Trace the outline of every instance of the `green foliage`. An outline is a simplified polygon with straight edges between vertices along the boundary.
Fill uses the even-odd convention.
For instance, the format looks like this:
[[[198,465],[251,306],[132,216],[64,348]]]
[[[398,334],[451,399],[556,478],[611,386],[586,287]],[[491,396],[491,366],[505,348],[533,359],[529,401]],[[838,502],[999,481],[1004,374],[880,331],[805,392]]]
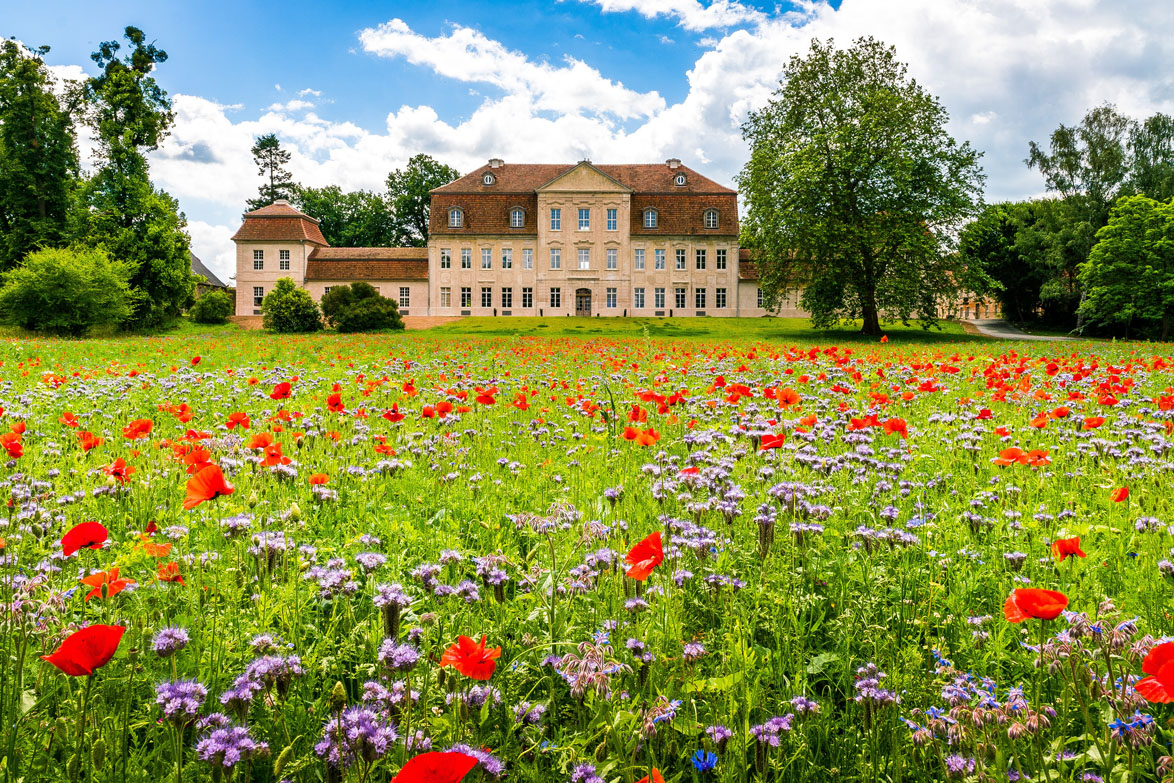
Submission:
[[[298,188],[294,182],[291,174],[285,167],[290,161],[291,153],[281,148],[280,139],[274,134],[268,134],[258,138],[251,150],[259,175],[264,178],[258,197],[247,202],[247,210],[254,210],[268,205],[279,199],[292,199]]]
[[[151,187],[146,153],[159,147],[173,120],[169,98],[151,75],[156,65],[168,59],[166,53],[147,43],[143,32],[134,27],[126,27],[125,36],[135,47],[124,59],[117,59],[118,42],[103,42],[92,57],[103,72],[87,81],[85,88],[91,104],[91,123],[96,133],[99,170],[83,185],[79,208],[71,230],[77,241],[106,250],[111,256],[130,265],[134,312],[126,326],[133,328],[153,328],[177,317],[190,301],[196,284],[190,270],[189,241],[185,231],[186,221],[173,197]]]
[[[1080,311],[1094,323],[1126,325],[1126,331],[1134,321],[1160,323],[1160,339],[1165,340],[1169,337],[1171,317],[1174,313],[1174,202],[1158,202],[1143,195],[1120,198],[1111,212],[1108,222],[1099,232],[1088,261],[1081,269],[1080,276],[1086,295]]]
[[[391,206],[394,217],[397,245],[422,247],[427,245],[430,202],[430,191],[460,177],[460,172],[424,154],[411,156],[404,170],[396,169],[387,176],[387,199]]]
[[[114,261],[103,251],[90,248],[44,249],[30,254],[23,263],[5,274],[0,292],[0,321],[27,329],[74,337],[84,335],[92,326],[121,323],[131,316],[131,292],[128,284],[129,270],[126,264]]]
[[[1159,201],[1174,199],[1174,117],[1158,113],[1133,128],[1129,141],[1132,163],[1130,186],[1134,193],[1142,194]]]
[[[341,332],[356,332],[403,328],[402,318],[394,301],[381,295],[373,286],[363,281],[358,281],[351,284],[334,287],[321,299],[321,307],[327,323]]]
[[[232,299],[226,292],[219,290],[212,290],[199,297],[189,310],[190,317],[196,322],[206,324],[224,324],[232,313],[234,304]]]
[[[804,286],[801,302],[818,328],[862,317],[864,334],[880,334],[880,320],[918,320],[926,327],[936,324],[938,304],[954,295],[960,283],[980,291],[988,283],[979,270],[968,270],[951,250],[951,238],[977,209],[983,180],[976,152],[967,143],[959,144],[946,133],[947,113],[940,103],[907,75],[894,50],[870,38],[861,38],[847,51],[814,40],[806,57],[794,56],[784,69],[782,84],[766,107],[752,114],[742,129],[752,154],[738,179],[748,211],[743,226],[743,246],[753,247],[768,308],[777,306],[790,290]]]
[[[384,247],[397,245],[399,236],[390,204],[380,194],[367,191],[343,192],[337,185],[321,188],[298,187],[292,192],[291,201],[299,210],[317,219],[324,238],[333,247]]]
[[[264,328],[272,332],[287,333],[301,333],[319,331],[322,327],[321,313],[318,306],[307,291],[297,286],[291,278],[283,277],[278,280],[274,287],[263,299],[261,309]]]
[[[79,169],[72,113],[77,96],[73,90],[60,100],[52,91],[52,78],[42,58],[50,49],[42,47],[29,51],[13,40],[0,42],[0,269],[9,269],[37,247],[58,246],[64,241],[68,215]]]

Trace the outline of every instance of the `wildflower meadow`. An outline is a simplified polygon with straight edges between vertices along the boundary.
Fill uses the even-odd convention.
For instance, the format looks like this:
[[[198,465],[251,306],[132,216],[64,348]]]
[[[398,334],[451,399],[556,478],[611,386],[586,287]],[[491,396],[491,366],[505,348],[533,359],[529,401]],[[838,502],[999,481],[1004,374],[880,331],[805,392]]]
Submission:
[[[456,334],[283,337],[225,331],[174,338],[67,341],[10,339],[0,345],[3,516],[0,520],[0,770],[4,781],[322,781],[634,783],[638,781],[1156,781],[1170,778],[1174,680],[1174,361],[1168,347],[1137,343],[865,342],[460,336]]]

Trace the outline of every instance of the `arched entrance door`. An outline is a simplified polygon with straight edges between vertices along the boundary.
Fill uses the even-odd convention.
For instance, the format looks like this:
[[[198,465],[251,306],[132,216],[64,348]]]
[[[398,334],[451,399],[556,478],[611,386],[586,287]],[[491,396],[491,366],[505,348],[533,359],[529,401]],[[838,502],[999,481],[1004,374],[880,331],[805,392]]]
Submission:
[[[591,293],[590,289],[584,288],[576,289],[575,298],[575,312],[576,316],[591,317]]]

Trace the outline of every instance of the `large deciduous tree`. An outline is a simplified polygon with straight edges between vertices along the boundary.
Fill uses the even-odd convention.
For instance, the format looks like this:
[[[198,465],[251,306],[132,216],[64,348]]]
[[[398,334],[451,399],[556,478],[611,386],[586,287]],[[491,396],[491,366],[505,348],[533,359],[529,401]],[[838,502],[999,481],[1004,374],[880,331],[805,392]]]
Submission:
[[[0,270],[9,269],[38,247],[54,247],[64,243],[72,194],[76,188],[79,166],[72,113],[76,108],[77,90],[69,90],[59,96],[54,93],[52,77],[42,60],[49,47],[27,49],[14,40],[0,42]]]
[[[259,174],[263,180],[258,197],[247,202],[248,210],[255,210],[270,204],[279,199],[292,200],[297,188],[290,173],[286,167],[291,160],[291,153],[281,147],[280,139],[274,134],[268,134],[257,138],[256,142],[251,150]]]
[[[344,192],[336,185],[320,188],[299,187],[293,193],[291,201],[301,211],[319,220],[319,225],[324,237],[330,245],[337,247],[376,247],[393,246],[399,241],[399,235],[393,213],[385,198],[380,194],[367,191]]]
[[[1160,202],[1142,195],[1121,198],[1111,211],[1107,223],[1097,234],[1097,241],[1079,274],[1085,292],[1080,311],[1094,323],[1124,324],[1128,333],[1129,326],[1138,321],[1160,324],[1160,340],[1168,340],[1174,309],[1174,202]]]
[[[430,191],[460,177],[459,171],[424,154],[417,154],[410,158],[405,168],[392,171],[387,178],[387,199],[390,204],[394,217],[398,244],[422,247],[427,245],[430,198]]]
[[[102,43],[92,57],[102,73],[87,80],[85,87],[90,106],[89,120],[96,134],[98,170],[85,185],[75,233],[81,242],[104,249],[115,260],[129,264],[134,311],[126,326],[137,328],[158,326],[177,316],[192,298],[196,281],[191,273],[186,221],[173,198],[151,186],[146,154],[158,148],[174,119],[169,98],[152,75],[157,65],[167,59],[166,53],[147,41],[145,34],[134,26],[125,28],[125,37],[133,47],[124,58],[117,57],[121,46],[116,40]]]
[[[947,113],[939,101],[908,76],[894,49],[871,38],[861,38],[844,51],[816,40],[806,55],[793,57],[784,70],[781,85],[765,108],[752,114],[742,129],[752,153],[738,180],[747,206],[743,243],[753,249],[767,305],[774,308],[793,289],[802,287],[801,303],[819,328],[847,320],[863,319],[863,334],[880,335],[882,320],[918,320],[926,327],[936,324],[938,305],[954,296],[960,286],[980,289],[985,280],[980,271],[974,280],[951,246],[965,220],[978,211],[983,177],[977,152],[967,143],[957,143],[946,131]]]

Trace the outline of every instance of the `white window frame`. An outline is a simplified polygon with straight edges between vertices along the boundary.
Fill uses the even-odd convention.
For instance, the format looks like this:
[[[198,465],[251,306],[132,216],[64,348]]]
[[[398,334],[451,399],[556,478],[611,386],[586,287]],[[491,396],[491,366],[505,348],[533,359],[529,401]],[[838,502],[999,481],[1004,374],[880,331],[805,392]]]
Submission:
[[[756,291],[757,307],[761,309],[764,308],[764,293],[762,287],[757,287]]]
[[[440,288],[440,308],[451,308],[451,287],[444,286]]]
[[[486,172],[483,176],[482,181],[484,186],[490,186],[494,184],[495,178],[493,174]]]
[[[446,248],[440,248],[440,259],[439,263],[441,269],[451,269],[451,250]]]
[[[492,295],[493,289],[491,287],[481,286],[481,307],[486,308],[492,308]]]
[[[522,287],[522,298],[521,300],[523,309],[533,309],[533,287]]]
[[[561,309],[561,287],[553,287],[549,289],[549,307],[553,309]]]
[[[264,267],[264,249],[253,249],[253,271],[263,271]]]
[[[550,270],[561,270],[561,248],[550,248]]]
[[[723,287],[724,288],[715,288],[715,308],[719,309],[723,309],[727,307],[727,289]]]
[[[512,262],[513,258],[512,253],[512,248],[502,248],[502,269],[512,269]]]
[[[618,231],[618,209],[614,208],[608,208],[606,212],[606,231]]]
[[[675,269],[678,271],[683,271],[687,269],[687,250],[679,248],[675,252]]]
[[[522,269],[533,269],[533,249],[529,248],[523,248],[522,253]]]
[[[578,208],[578,230],[583,231],[590,230],[590,208]]]
[[[472,296],[472,286],[466,286],[460,288],[460,307],[463,309],[467,309],[471,308]]]
[[[654,289],[654,305],[655,309],[665,309],[665,287],[658,287]]]
[[[461,269],[472,269],[472,248],[461,248]]]
[[[577,248],[577,268],[580,270],[590,270],[590,248]]]
[[[635,287],[633,293],[633,309],[643,309],[645,306],[645,287]]]
[[[289,271],[291,267],[291,254],[289,250],[283,250],[278,250],[279,254],[279,271]]]
[[[641,248],[634,249],[634,270],[645,270],[645,249]]]
[[[261,308],[264,297],[264,286],[253,286],[253,304],[254,308]]]
[[[448,217],[448,228],[464,228],[464,210],[458,207],[449,208]]]
[[[701,310],[706,308],[706,288],[694,288],[695,300],[695,309]]]
[[[510,224],[511,228],[522,228],[525,224],[525,212],[520,208],[515,208],[511,210],[510,219]]]
[[[399,308],[405,308],[410,307],[410,287],[401,286],[399,289]]]
[[[718,211],[715,209],[708,209],[703,214],[703,227],[706,229],[717,229],[719,226],[719,222]]]
[[[561,208],[550,208],[550,230],[555,231],[561,231]]]
[[[618,249],[614,248],[607,248],[605,252],[606,256],[606,270],[618,270]]]
[[[727,249],[723,248],[719,248],[714,252],[716,253],[715,266],[718,270],[727,270]]]
[[[657,270],[666,270],[666,249],[654,249],[654,268]]]
[[[618,297],[617,288],[609,287],[606,291],[605,297],[606,301],[606,307],[610,309],[616,309]]]
[[[501,290],[501,307],[503,310],[508,309],[512,309],[512,287],[503,287]]]
[[[674,287],[674,300],[676,309],[685,309],[687,302],[687,289],[683,287]]]
[[[644,211],[643,218],[643,227],[646,229],[654,229],[658,228],[658,210],[650,208]]]
[[[491,248],[481,248],[481,270],[488,270],[492,269],[493,249]]]
[[[707,250],[703,248],[699,248],[695,250],[695,265],[696,270],[703,271],[707,269]]]

